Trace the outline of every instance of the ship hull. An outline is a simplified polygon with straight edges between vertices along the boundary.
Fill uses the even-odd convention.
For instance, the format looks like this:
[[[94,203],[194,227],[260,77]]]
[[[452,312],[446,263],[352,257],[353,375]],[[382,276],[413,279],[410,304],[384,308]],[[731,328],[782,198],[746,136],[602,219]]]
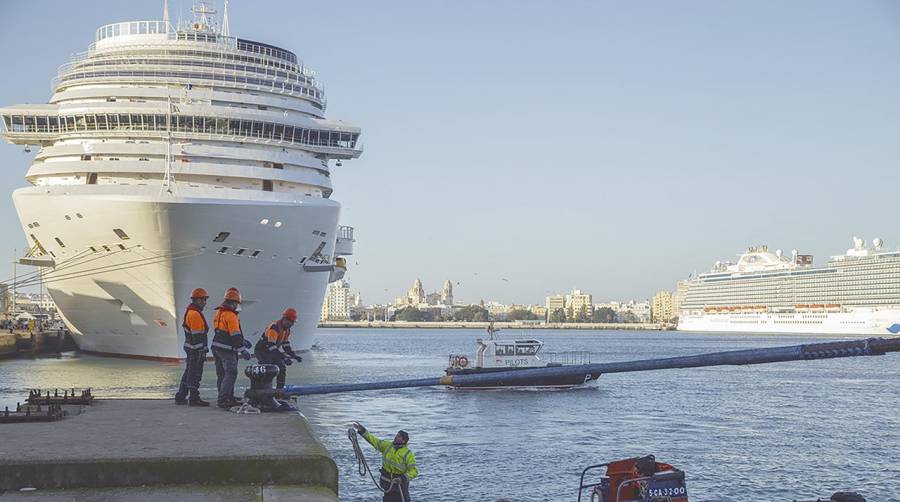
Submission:
[[[787,334],[814,334],[867,337],[872,336],[890,336],[900,332],[900,306],[893,308],[861,308],[838,312],[824,312],[713,314],[683,314],[679,321],[677,329],[681,331],[734,333]]]
[[[300,318],[291,335],[295,347],[306,349],[312,344],[328,279],[328,271],[307,272],[299,262],[325,241],[321,254],[332,256],[340,207],[337,202],[320,198],[289,202],[256,201],[235,199],[181,198],[166,194],[146,193],[130,195],[78,194],[78,187],[65,187],[66,192],[39,187],[19,188],[12,196],[26,235],[34,235],[44,247],[55,252],[55,268],[44,268],[44,284],[81,350],[104,354],[167,360],[184,358],[181,318],[193,288],[203,287],[211,293],[206,315],[210,322],[226,288],[238,287],[244,299],[240,316],[245,336],[251,341],[288,306],[298,309]],[[223,242],[213,242],[220,232],[230,233]],[[120,238],[113,229],[123,230],[128,239]]]

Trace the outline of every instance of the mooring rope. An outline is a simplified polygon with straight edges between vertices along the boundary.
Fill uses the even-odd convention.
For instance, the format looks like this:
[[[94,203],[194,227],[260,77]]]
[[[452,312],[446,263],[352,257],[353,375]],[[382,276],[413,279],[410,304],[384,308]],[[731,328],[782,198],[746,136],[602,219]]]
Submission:
[[[360,476],[364,476],[368,473],[374,484],[381,492],[386,494],[392,490],[395,485],[399,485],[402,479],[398,477],[392,479],[387,489],[383,489],[379,481],[374,476],[368,464],[365,456],[359,445],[356,429],[352,428],[348,428],[348,437],[352,445],[358,465],[358,472]],[[397,486],[402,501],[406,502],[403,492],[402,486]]]

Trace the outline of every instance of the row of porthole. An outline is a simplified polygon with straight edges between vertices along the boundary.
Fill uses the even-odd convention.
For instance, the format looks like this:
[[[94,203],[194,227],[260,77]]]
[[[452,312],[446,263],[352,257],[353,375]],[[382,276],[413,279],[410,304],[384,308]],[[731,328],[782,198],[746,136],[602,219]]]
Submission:
[[[262,225],[268,225],[270,221],[269,219],[265,218],[258,222]],[[278,228],[282,227],[282,222],[280,221],[276,221],[273,223],[273,227]]]
[[[235,256],[243,256],[248,249],[249,248],[239,248],[232,254]],[[256,249],[247,256],[251,258],[258,258],[262,251],[261,249]],[[227,254],[230,249],[230,246],[223,246],[216,252],[219,254]]]
[[[244,256],[254,259],[258,259],[263,251],[260,249],[254,249],[251,253],[247,254],[248,248],[238,248],[230,255],[239,257]],[[221,246],[217,252],[217,254],[228,255],[231,248],[230,246]],[[304,255],[297,263],[301,265],[308,259]],[[270,256],[273,260],[278,258],[277,254]],[[295,257],[289,257],[288,260],[293,261]]]

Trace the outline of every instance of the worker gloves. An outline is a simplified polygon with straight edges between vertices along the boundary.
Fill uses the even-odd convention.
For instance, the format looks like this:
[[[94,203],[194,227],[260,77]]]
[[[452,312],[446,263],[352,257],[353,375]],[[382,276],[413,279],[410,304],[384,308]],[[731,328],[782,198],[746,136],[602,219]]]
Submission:
[[[242,345],[245,349],[249,349],[248,350],[252,348],[252,345],[250,341],[245,339],[245,340],[242,341]]]
[[[246,361],[250,360],[251,358],[251,354],[247,349],[243,348],[238,351],[238,355]]]
[[[288,358],[285,358],[281,361],[286,365],[284,366],[288,366],[292,365],[293,361],[292,360]]]
[[[356,430],[359,435],[364,435],[367,431],[367,429],[361,424],[357,422],[354,422],[353,426]]]
[[[302,361],[302,357],[298,355],[294,355],[293,358],[299,363],[303,362]]]

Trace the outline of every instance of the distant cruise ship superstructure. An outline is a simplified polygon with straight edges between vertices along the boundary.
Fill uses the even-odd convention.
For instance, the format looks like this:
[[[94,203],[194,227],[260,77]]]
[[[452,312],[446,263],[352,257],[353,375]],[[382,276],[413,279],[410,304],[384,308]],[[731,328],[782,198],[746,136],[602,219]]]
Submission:
[[[211,8],[201,3],[194,8],[194,20],[175,28],[169,21],[166,7],[163,20],[114,23],[99,28],[88,50],[60,68],[49,104],[0,108],[5,138],[12,143],[40,148],[25,177],[31,186],[14,191],[13,200],[31,249],[26,261],[43,267],[45,284],[82,350],[156,358],[183,358],[180,318],[193,288],[202,286],[212,293],[207,318],[227,287],[237,286],[244,296],[242,323],[245,334],[251,337],[289,305],[298,308],[301,318],[294,330],[295,346],[309,347],[319,315],[327,282],[339,279],[345,268],[341,255],[352,254],[353,228],[338,226],[340,204],[332,199],[331,167],[361,154],[358,127],[325,117],[326,101],[318,77],[289,50],[229,35],[227,4],[220,27]]]
[[[765,246],[750,247],[736,263],[717,263],[712,270],[688,281],[681,305],[678,329],[688,331],[830,334],[837,335],[890,335],[900,333],[900,251],[884,251],[881,239],[874,239],[870,248],[862,239],[854,237],[854,246],[841,255],[834,256],[823,266],[813,267],[812,256],[792,252],[792,257],[783,256],[780,250],[772,252]]]

